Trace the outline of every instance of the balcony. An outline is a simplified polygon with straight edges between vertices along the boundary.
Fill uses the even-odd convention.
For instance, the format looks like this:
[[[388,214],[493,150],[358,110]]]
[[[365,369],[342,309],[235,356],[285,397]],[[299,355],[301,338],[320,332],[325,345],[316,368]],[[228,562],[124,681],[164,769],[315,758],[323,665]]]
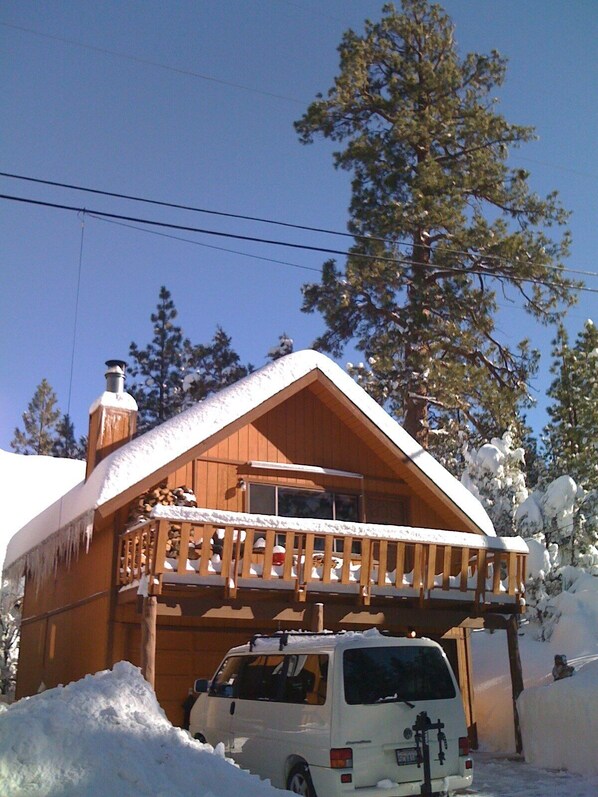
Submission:
[[[390,598],[405,599],[421,607],[457,605],[476,614],[486,611],[517,613],[523,610],[527,547],[520,538],[494,538],[468,533],[418,528],[277,517],[198,509],[155,507],[150,518],[121,534],[117,570],[117,583],[121,593],[136,592],[148,585],[149,594],[157,595],[192,587],[223,590],[225,598],[234,599],[241,590],[285,591],[291,599],[302,603],[309,594],[352,597],[365,606]]]

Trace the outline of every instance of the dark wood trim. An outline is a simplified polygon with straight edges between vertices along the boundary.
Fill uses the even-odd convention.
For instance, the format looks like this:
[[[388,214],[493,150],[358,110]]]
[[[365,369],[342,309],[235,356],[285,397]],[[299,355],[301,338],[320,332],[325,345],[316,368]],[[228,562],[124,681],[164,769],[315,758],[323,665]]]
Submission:
[[[65,605],[52,610],[35,615],[26,618],[22,618],[21,623],[22,626],[45,619],[69,611],[106,596],[110,596],[111,592],[111,589],[106,589],[74,602]]]

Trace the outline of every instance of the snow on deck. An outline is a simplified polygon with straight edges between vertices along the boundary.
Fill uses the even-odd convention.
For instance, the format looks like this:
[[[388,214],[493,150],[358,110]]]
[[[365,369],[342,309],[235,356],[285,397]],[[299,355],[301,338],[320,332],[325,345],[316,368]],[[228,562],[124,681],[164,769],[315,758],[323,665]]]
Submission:
[[[73,523],[87,530],[88,524],[82,520],[91,511],[100,507],[198,445],[311,372],[318,370],[332,382],[388,439],[422,474],[428,478],[486,535],[495,537],[493,525],[481,504],[468,490],[428,453],[393,419],[341,368],[326,356],[310,349],[286,355],[208,398],[123,446],[98,464],[88,479],[69,492],[55,505],[35,518],[13,537],[8,546],[5,567],[19,564],[24,567],[26,554],[62,527],[73,529]]]
[[[458,546],[524,553],[528,553],[528,546],[521,537],[487,537],[475,534],[448,530],[319,519],[301,518],[290,518],[273,515],[265,515],[198,508],[178,507],[157,505],[152,509],[151,517],[176,522],[207,523],[216,526],[231,526],[267,530],[309,532],[326,535],[345,535],[360,538],[401,540],[407,542]]]

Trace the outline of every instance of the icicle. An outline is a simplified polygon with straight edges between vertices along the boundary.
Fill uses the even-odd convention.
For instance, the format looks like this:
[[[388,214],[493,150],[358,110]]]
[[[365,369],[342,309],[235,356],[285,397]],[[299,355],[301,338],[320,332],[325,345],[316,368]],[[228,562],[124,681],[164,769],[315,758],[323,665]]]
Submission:
[[[93,532],[94,510],[89,510],[82,514],[47,538],[40,544],[16,560],[4,573],[4,577],[12,583],[16,583],[27,573],[32,579],[38,591],[43,581],[52,573],[56,574],[60,559],[64,559],[68,567],[73,559],[78,555],[82,540],[85,540],[85,550],[88,551]]]

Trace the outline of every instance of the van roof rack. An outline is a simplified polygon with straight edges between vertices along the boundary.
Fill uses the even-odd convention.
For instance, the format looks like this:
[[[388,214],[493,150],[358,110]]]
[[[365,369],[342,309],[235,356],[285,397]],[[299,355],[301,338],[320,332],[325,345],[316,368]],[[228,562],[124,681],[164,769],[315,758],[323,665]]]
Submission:
[[[250,652],[252,652],[258,640],[279,640],[279,649],[281,652],[287,644],[290,636],[306,637],[329,636],[334,636],[346,634],[345,630],[337,631],[325,631],[319,632],[298,630],[296,631],[278,631],[271,634],[254,634],[249,642]]]

